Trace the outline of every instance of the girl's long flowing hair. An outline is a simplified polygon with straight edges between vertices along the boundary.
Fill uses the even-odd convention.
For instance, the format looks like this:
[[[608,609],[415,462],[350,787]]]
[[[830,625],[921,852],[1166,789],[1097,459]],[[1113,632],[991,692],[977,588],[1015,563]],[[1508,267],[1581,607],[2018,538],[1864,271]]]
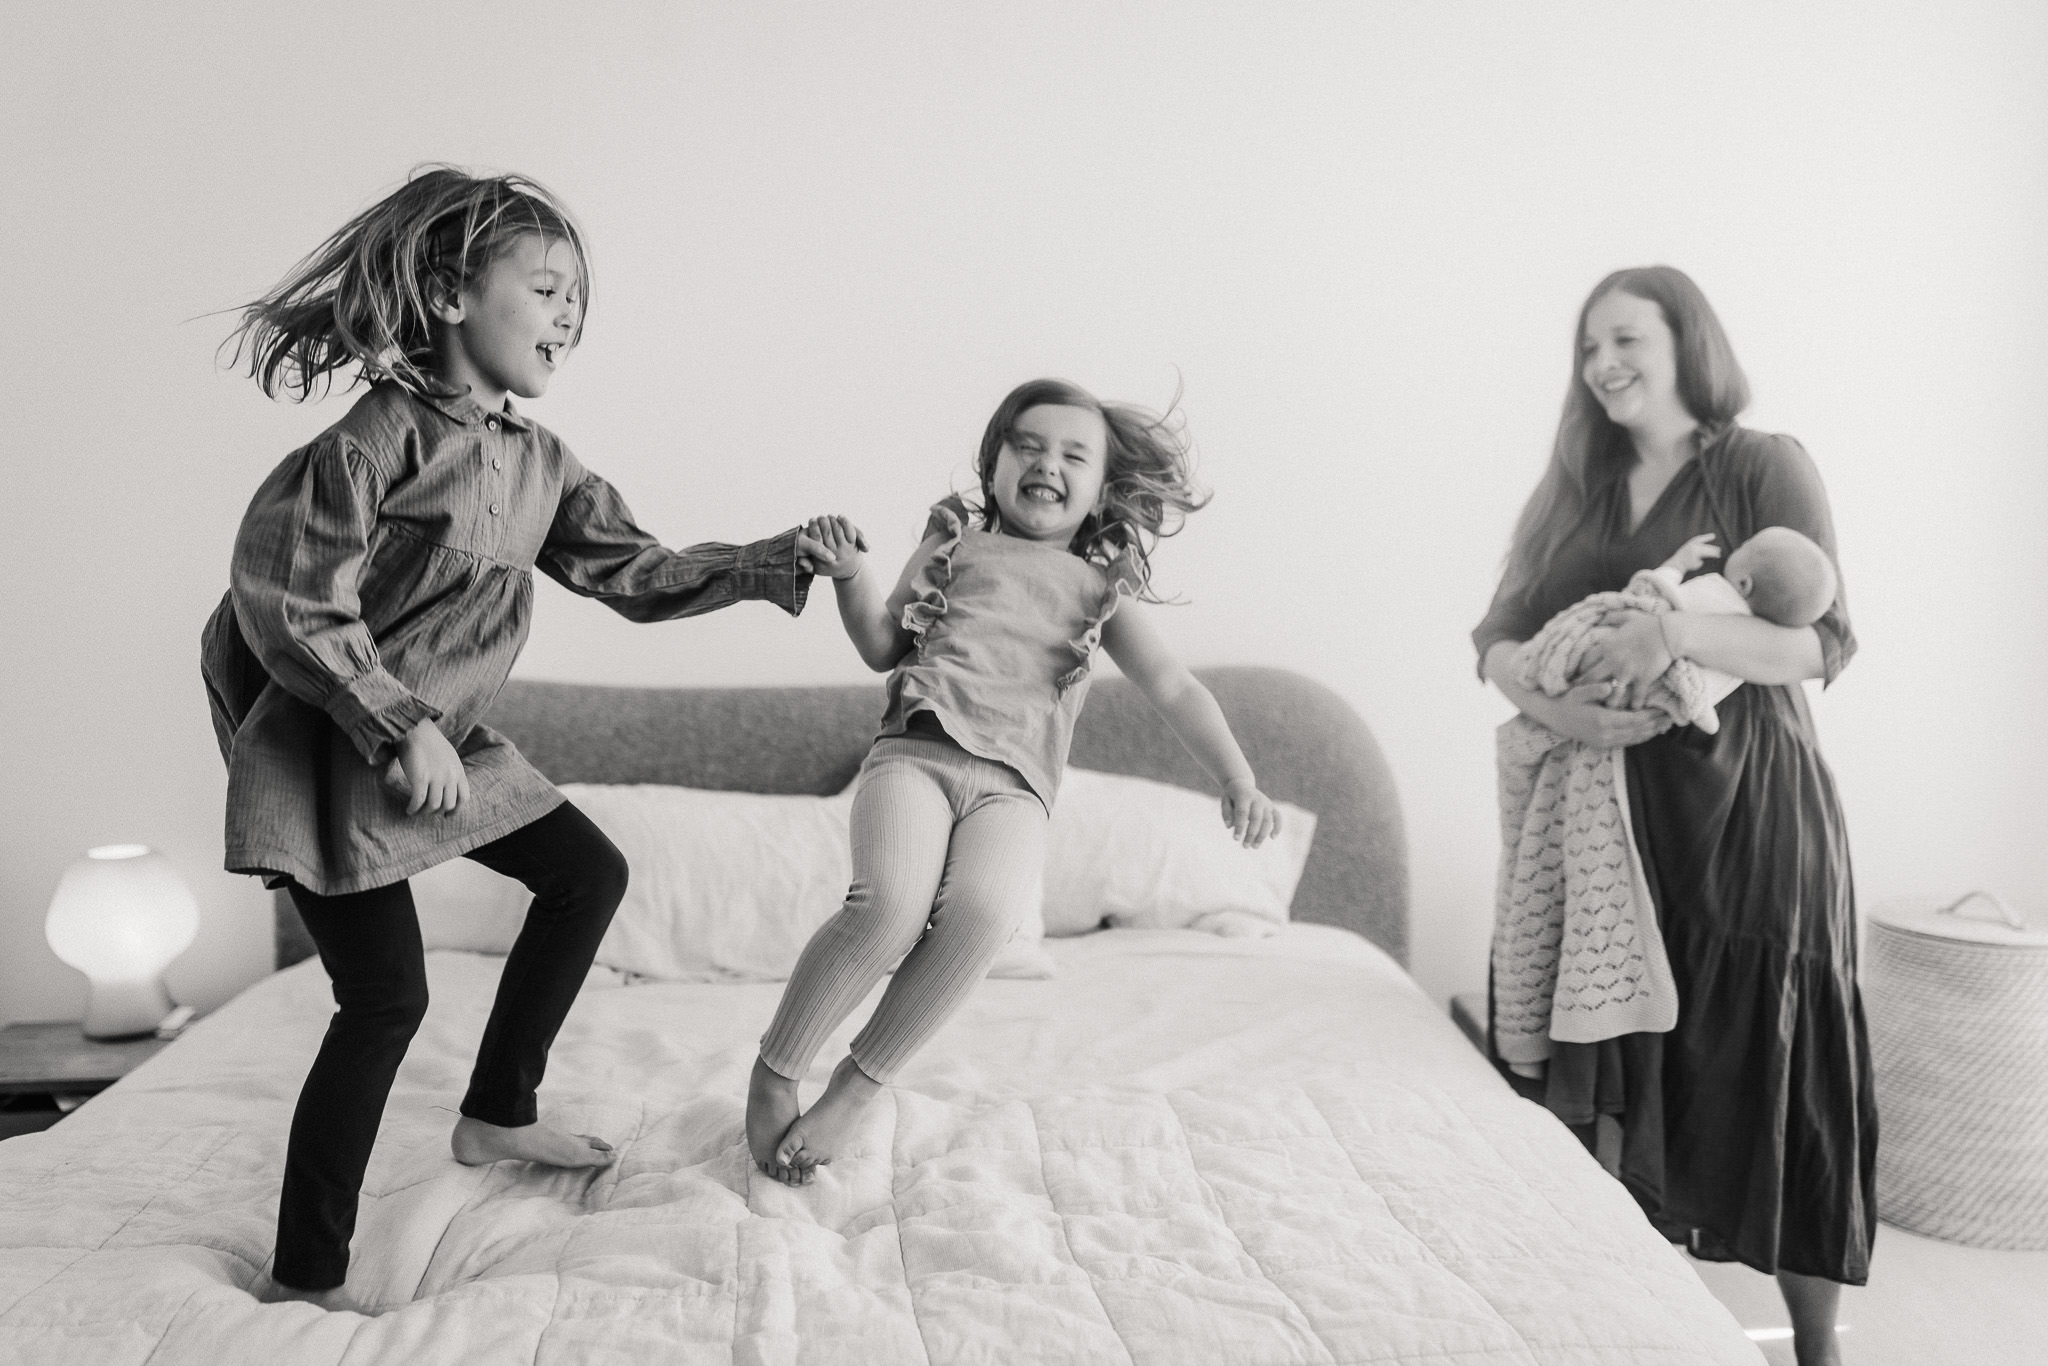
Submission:
[[[1070,546],[1074,554],[1105,566],[1128,554],[1138,574],[1137,595],[1143,601],[1160,602],[1150,588],[1150,552],[1157,539],[1179,532],[1188,514],[1205,506],[1212,496],[1194,478],[1192,449],[1182,423],[1175,419],[1179,394],[1163,416],[1132,404],[1103,402],[1077,385],[1058,379],[1037,379],[1018,386],[1005,397],[987,424],[975,464],[982,495],[980,514],[985,529],[996,530],[1001,520],[992,488],[997,460],[1003,445],[1012,439],[1015,421],[1029,409],[1043,405],[1072,406],[1097,413],[1108,431],[1102,505],[1081,523]]]
[[[326,391],[335,372],[354,368],[350,385],[388,378],[417,393],[446,392],[434,375],[434,303],[446,300],[503,254],[519,236],[531,233],[568,242],[577,257],[583,300],[571,346],[580,339],[591,291],[591,271],[583,236],[565,207],[545,187],[518,175],[477,176],[445,164],[417,168],[405,184],[347,223],[293,268],[275,288],[241,309],[242,321],[223,344],[268,394],[302,400]]]
[[[1674,335],[1677,395],[1689,414],[1702,426],[1702,445],[1724,431],[1750,402],[1749,385],[1716,314],[1700,289],[1686,274],[1670,266],[1656,265],[1618,270],[1602,280],[1585,298],[1572,337],[1572,367],[1561,418],[1547,467],[1517,520],[1506,562],[1502,587],[1512,595],[1526,594],[1580,522],[1594,496],[1625,474],[1633,462],[1633,448],[1625,431],[1610,420],[1581,378],[1581,348],[1587,315],[1598,300],[1616,291],[1657,304]]]

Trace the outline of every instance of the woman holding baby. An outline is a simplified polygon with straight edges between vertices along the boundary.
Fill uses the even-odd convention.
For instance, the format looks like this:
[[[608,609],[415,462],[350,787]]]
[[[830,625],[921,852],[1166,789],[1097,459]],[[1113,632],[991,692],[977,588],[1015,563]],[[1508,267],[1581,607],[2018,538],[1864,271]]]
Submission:
[[[1515,528],[1500,589],[1473,637],[1484,674],[1529,718],[1588,746],[1624,749],[1628,813],[1680,1001],[1674,1029],[1553,1048],[1542,1087],[1547,1105],[1575,1127],[1612,1113],[1622,1121],[1620,1175],[1659,1224],[1698,1253],[1776,1274],[1792,1317],[1801,1366],[1837,1361],[1833,1321],[1840,1285],[1865,1283],[1875,1223],[1872,1177],[1877,1127],[1855,963],[1855,922],[1845,824],[1800,684],[1833,680],[1856,649],[1841,592],[1821,590],[1819,615],[1774,612],[1755,590],[1756,567],[1789,531],[1835,556],[1828,502],[1813,463],[1797,441],[1736,426],[1749,388],[1711,306],[1687,275],[1662,266],[1619,271],[1597,285],[1579,314],[1573,374],[1552,455]],[[1555,697],[1523,686],[1511,665],[1516,649],[1561,610],[1671,560],[1705,535],[1708,557],[1743,550],[1723,568],[1752,611],[1616,611],[1594,635],[1569,691]],[[1640,703],[1677,657],[1745,681],[1718,706],[1713,734]]]

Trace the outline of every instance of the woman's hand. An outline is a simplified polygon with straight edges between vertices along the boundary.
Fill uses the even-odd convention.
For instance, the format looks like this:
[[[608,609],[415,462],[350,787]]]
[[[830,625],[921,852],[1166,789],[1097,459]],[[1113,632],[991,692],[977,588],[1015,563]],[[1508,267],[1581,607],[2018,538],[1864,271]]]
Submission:
[[[408,815],[418,814],[423,810],[452,815],[468,799],[470,792],[466,771],[454,747],[431,720],[422,720],[400,742],[397,760],[410,795],[406,810]]]
[[[1548,698],[1537,696],[1529,698],[1522,709],[1532,718],[1562,736],[1599,749],[1625,748],[1650,739],[1670,728],[1674,721],[1663,711],[1624,709],[1609,705],[1609,699],[1618,696],[1618,684],[1610,681],[1577,685],[1560,697]]]
[[[1658,614],[1629,608],[1608,615],[1606,623],[1590,632],[1574,678],[1581,683],[1612,683],[1618,686],[1609,694],[1623,710],[1638,706],[1652,684],[1673,664],[1674,658],[1666,643]]]
[[[1255,849],[1280,831],[1280,814],[1274,802],[1260,791],[1251,779],[1238,779],[1226,784],[1221,801],[1222,819],[1231,829],[1234,838],[1247,849]]]
[[[848,579],[857,574],[862,565],[867,545],[863,534],[844,516],[825,515],[814,518],[797,532],[796,546],[798,567],[806,572],[825,575],[836,580]]]

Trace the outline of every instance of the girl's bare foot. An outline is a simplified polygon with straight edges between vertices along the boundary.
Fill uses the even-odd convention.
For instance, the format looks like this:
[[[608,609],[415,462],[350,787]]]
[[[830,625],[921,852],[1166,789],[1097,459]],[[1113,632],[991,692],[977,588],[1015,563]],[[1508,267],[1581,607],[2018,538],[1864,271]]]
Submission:
[[[757,1057],[750,1076],[745,1128],[750,1153],[762,1171],[785,1183],[801,1184],[789,1163],[777,1161],[777,1147],[800,1114],[798,1082],[782,1076]]]
[[[335,1287],[324,1290],[309,1290],[290,1286],[277,1281],[266,1269],[249,1288],[249,1293],[261,1303],[304,1302],[331,1312],[340,1306],[343,1287]]]
[[[593,1136],[569,1133],[541,1123],[515,1127],[496,1126],[466,1115],[459,1119],[451,1136],[451,1148],[457,1161],[466,1165],[481,1165],[503,1160],[520,1160],[567,1168],[601,1168],[610,1165],[617,1157],[611,1145]]]
[[[774,1161],[801,1171],[804,1183],[811,1179],[810,1167],[829,1163],[851,1138],[856,1121],[883,1086],[865,1074],[849,1055],[836,1066],[826,1090],[812,1107],[792,1123],[776,1147]]]

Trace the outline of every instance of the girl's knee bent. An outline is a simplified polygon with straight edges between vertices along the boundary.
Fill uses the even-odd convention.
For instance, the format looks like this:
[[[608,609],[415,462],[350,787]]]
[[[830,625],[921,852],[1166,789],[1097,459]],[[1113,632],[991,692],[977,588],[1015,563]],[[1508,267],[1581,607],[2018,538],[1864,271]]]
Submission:
[[[418,976],[346,985],[336,983],[337,1027],[351,1032],[372,1033],[398,1041],[409,1041],[423,1022],[429,1006],[429,990],[423,971]]]
[[[607,916],[622,903],[630,882],[630,867],[625,857],[609,840],[605,840],[600,848],[593,850],[579,880],[586,899],[594,906],[601,906]]]

